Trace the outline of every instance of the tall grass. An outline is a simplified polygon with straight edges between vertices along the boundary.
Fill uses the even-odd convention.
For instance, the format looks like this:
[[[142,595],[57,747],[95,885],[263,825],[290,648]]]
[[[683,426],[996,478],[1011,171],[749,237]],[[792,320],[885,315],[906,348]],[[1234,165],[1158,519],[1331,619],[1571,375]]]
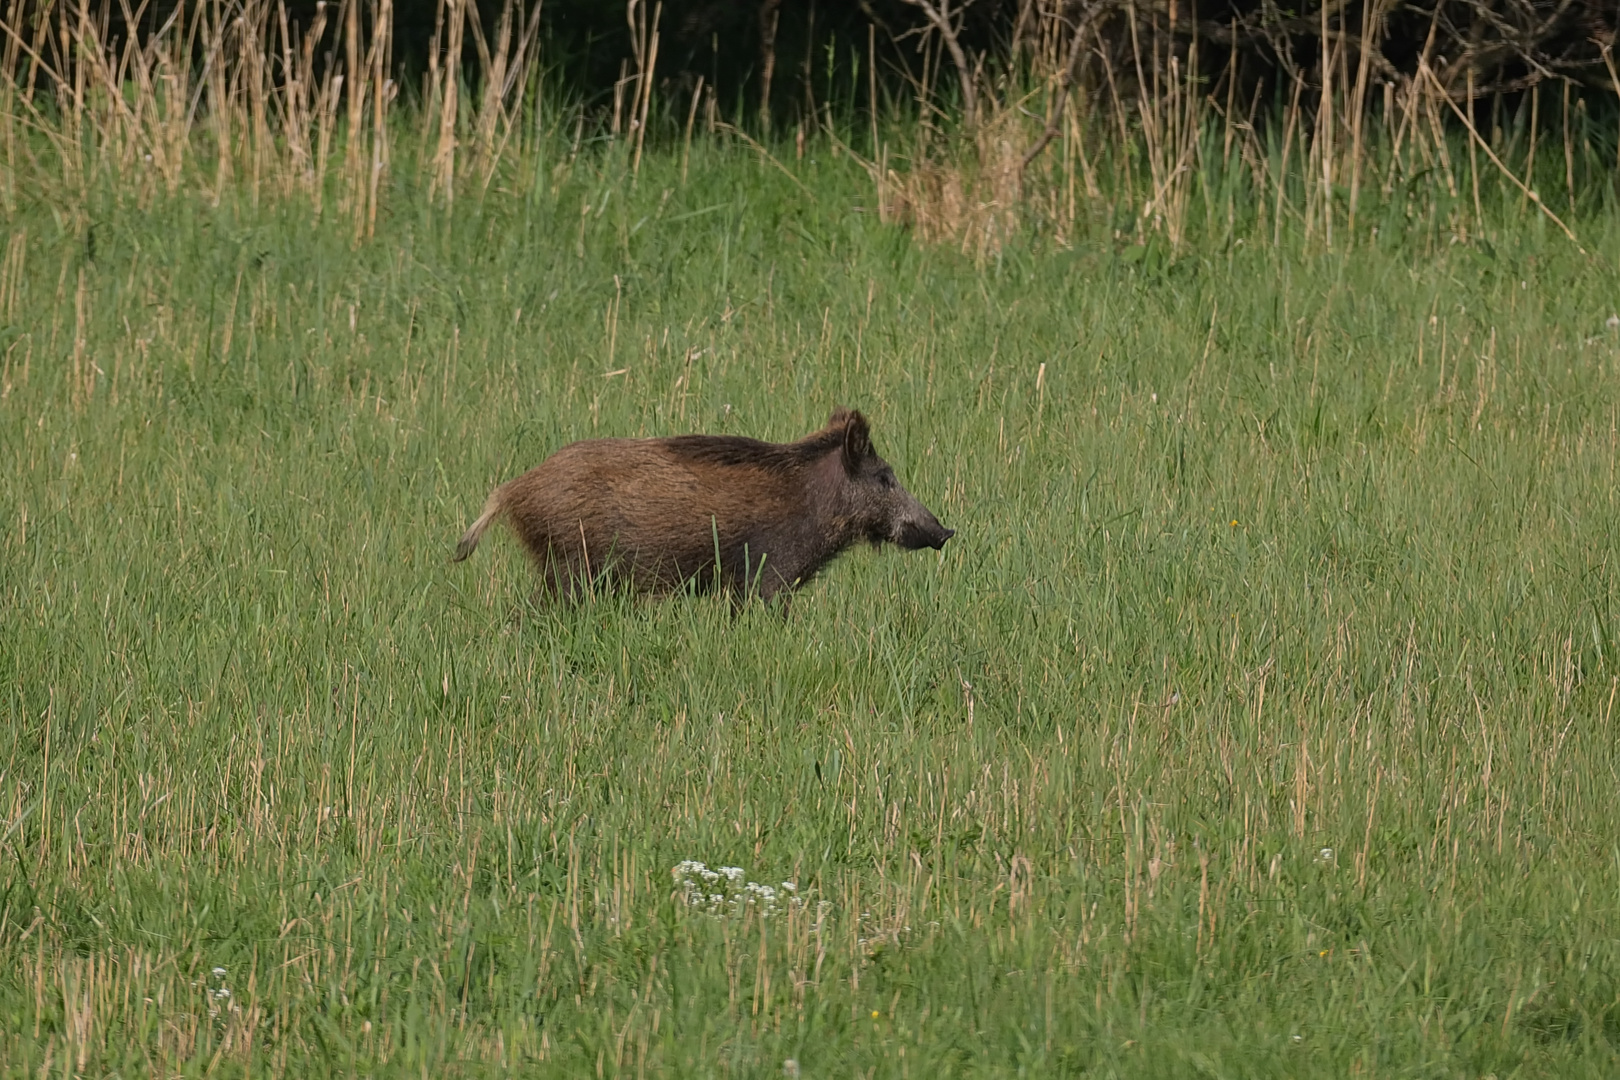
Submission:
[[[802,158],[688,102],[662,141],[589,143],[537,103],[533,73],[465,95],[447,7],[443,56],[415,113],[374,83],[353,111],[337,75],[375,69],[362,17],[341,72],[318,68],[296,174],[279,79],[264,83],[266,140],[255,141],[250,71],[199,77],[171,185],[85,67],[79,120],[17,77],[0,313],[0,1072],[35,1074],[613,1074],[1613,1075],[1620,1038],[1615,714],[1618,279],[1483,164],[1476,204],[1466,144],[1394,100],[1394,138],[1365,134],[1355,231],[1336,179],[1315,204],[1302,118],[1271,139],[1165,102],[1156,167],[1127,98],[1074,108],[995,242],[926,246],[882,216],[869,165],[886,159],[903,191],[926,160],[900,125],[810,131]],[[851,552],[782,614],[699,599],[541,606],[517,545],[495,541],[467,565],[446,559],[488,489],[572,438],[707,430],[792,439],[840,403],[863,406],[900,475],[958,534],[940,555]],[[1574,209],[1561,216],[1589,252],[1614,251],[1616,227],[1573,116]],[[1504,164],[1526,160],[1528,121],[1488,145]],[[739,882],[708,881],[685,861],[740,868]],[[1564,176],[1566,161],[1542,151],[1536,176]],[[974,140],[1000,124],[987,100]]]
[[[136,206],[147,206],[158,193],[197,192],[217,201],[239,191],[252,201],[299,196],[321,214],[334,196],[336,217],[351,223],[356,239],[371,235],[390,168],[400,89],[392,79],[392,0],[317,5],[312,24],[300,27],[280,0],[180,4],[160,23],[143,7],[75,0],[28,6],[17,0],[9,10],[0,62],[0,134],[5,150],[4,208],[12,212],[23,194],[50,190],[54,202],[82,208],[93,184],[102,183]],[[428,182],[429,195],[448,206],[460,184],[487,188],[503,155],[520,156],[526,135],[517,120],[522,100],[534,101],[539,10],[524,11],[509,0],[500,11],[491,43],[468,0],[442,0],[415,116],[422,129],[414,165]],[[464,106],[463,52],[470,37],[479,59],[479,93]],[[108,33],[117,14],[120,33]]]
[[[1285,231],[1326,250],[1357,248],[1390,212],[1438,223],[1464,243],[1492,227],[1482,199],[1512,192],[1580,247],[1580,241],[1562,220],[1582,197],[1612,204],[1615,176],[1605,156],[1616,141],[1612,121],[1595,126],[1566,81],[1559,114],[1564,170],[1536,172],[1537,125],[1546,111],[1538,89],[1524,96],[1509,123],[1485,125],[1484,115],[1496,117],[1502,100],[1477,96],[1471,83],[1444,86],[1425,47],[1411,76],[1376,72],[1370,62],[1389,8],[1366,4],[1360,39],[1332,33],[1324,22],[1314,82],[1298,72],[1278,85],[1246,80],[1236,50],[1217,74],[1199,70],[1200,49],[1188,50],[1173,37],[1177,9],[1132,11],[1105,39],[1093,16],[1111,18],[1100,4],[1075,25],[1065,4],[1030,4],[1034,29],[1029,48],[989,78],[982,62],[957,75],[976,86],[972,123],[956,120],[949,78],[940,74],[950,50],[923,44],[922,73],[911,81],[912,100],[894,114],[918,119],[896,125],[894,146],[872,134],[874,158],[868,164],[888,218],[912,226],[924,240],[950,242],[981,255],[1020,230],[1035,226],[1065,242],[1104,214],[1139,239],[1152,236],[1180,251],[1191,236],[1231,230],[1238,216],[1253,216],[1279,244]],[[1124,68],[1118,61],[1121,38],[1129,44]],[[1352,40],[1368,42],[1349,62]]]
[[[806,140],[864,165],[880,218],[910,227],[923,243],[951,243],[982,257],[1016,234],[1042,231],[1064,244],[1105,226],[1141,243],[1152,235],[1179,252],[1192,235],[1231,234],[1241,216],[1278,244],[1286,230],[1323,249],[1356,248],[1392,214],[1433,223],[1463,243],[1488,230],[1484,200],[1508,195],[1580,244],[1564,221],[1582,200],[1613,203],[1612,123],[1595,124],[1569,83],[1544,103],[1538,85],[1507,122],[1468,86],[1442,85],[1425,48],[1411,77],[1381,74],[1343,37],[1324,32],[1319,84],[1247,85],[1236,52],[1212,81],[1167,30],[1161,13],[1143,12],[1127,20],[1128,59],[1123,67],[1094,19],[1072,24],[1061,8],[1043,1],[1032,6],[1025,48],[1002,65],[961,58],[948,19],[919,39],[920,72],[905,71],[905,98],[884,96],[868,42],[868,116],[835,109],[834,65],[820,103],[809,88],[794,152],[802,160]],[[530,189],[589,133],[620,147],[636,173],[650,133],[662,147],[690,141],[701,101],[705,133],[734,136],[774,162],[774,151],[753,142],[744,114],[723,121],[712,88],[696,85],[687,101],[659,98],[660,7],[632,0],[627,9],[631,46],[606,114],[559,108],[543,88],[539,7],[503,0],[491,23],[472,0],[440,0],[422,84],[403,95],[393,80],[392,0],[350,0],[318,7],[311,25],[299,26],[281,0],[182,3],[160,21],[147,10],[105,0],[15,1],[7,11],[0,57],[0,207],[14,213],[21,199],[40,197],[82,213],[95,184],[138,206],[185,190],[218,201],[236,190],[252,200],[297,198],[364,238],[374,233],[379,206],[396,184],[445,208],[461,194]],[[1372,3],[1359,39],[1376,45],[1387,10]]]

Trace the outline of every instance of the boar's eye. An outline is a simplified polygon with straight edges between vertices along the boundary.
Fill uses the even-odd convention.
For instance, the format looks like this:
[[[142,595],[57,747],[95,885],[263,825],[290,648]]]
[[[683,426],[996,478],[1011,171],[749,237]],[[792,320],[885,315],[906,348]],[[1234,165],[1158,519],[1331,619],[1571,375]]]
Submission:
[[[898,487],[897,479],[892,469],[885,469],[879,475],[878,479],[881,486],[885,489],[893,489]]]

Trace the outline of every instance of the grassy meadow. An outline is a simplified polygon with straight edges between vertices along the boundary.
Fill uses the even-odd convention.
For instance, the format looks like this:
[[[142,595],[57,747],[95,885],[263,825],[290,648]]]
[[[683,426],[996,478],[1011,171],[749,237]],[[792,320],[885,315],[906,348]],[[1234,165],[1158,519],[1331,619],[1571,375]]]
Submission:
[[[73,200],[19,188],[9,197],[0,300],[0,1074],[8,1076],[1209,1076],[1604,1077],[1620,1071],[1620,562],[1615,471],[1620,449],[1620,220],[1601,191],[1560,212],[1589,256],[1499,177],[1417,206],[1397,188],[1330,239],[1209,171],[1173,244],[1125,205],[1085,200],[1063,231],[1031,227],[995,245],[930,244],[879,214],[870,174],[822,137],[759,148],[731,137],[638,148],[570,141],[568,130],[447,210],[420,177],[396,168],[362,240],[336,210],[230,183],[134,195],[92,175]],[[490,488],[575,438],[709,431],[793,440],[841,404],[861,408],[902,481],[958,533],[941,553],[852,550],[781,613],[709,598],[537,605],[532,572],[504,530],[460,566],[448,557]]]

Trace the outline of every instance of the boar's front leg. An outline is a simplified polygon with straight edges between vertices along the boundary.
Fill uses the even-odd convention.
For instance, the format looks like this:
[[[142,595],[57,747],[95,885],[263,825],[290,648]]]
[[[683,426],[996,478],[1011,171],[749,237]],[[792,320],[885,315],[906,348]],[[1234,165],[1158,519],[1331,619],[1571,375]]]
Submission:
[[[779,610],[780,614],[785,618],[791,605],[792,599],[797,588],[802,582],[797,579],[790,580],[782,573],[772,571],[767,565],[759,575],[757,581],[757,591],[762,602]]]
[[[769,606],[779,607],[785,615],[789,599],[799,582],[788,580],[777,566],[773,566],[768,557],[762,556],[757,559],[745,554],[732,573],[726,575],[725,587],[735,610],[739,610],[752,597],[757,596],[760,601]]]

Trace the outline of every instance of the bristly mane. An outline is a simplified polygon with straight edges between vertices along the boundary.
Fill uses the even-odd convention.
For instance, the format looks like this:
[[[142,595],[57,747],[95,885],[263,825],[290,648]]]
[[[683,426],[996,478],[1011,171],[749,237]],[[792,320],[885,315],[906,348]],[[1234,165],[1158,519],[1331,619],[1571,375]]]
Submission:
[[[776,444],[739,436],[690,435],[670,437],[662,440],[675,458],[689,463],[753,468],[776,473],[784,473],[801,469],[842,446],[844,439],[843,428],[829,428],[817,432],[795,443]]]

